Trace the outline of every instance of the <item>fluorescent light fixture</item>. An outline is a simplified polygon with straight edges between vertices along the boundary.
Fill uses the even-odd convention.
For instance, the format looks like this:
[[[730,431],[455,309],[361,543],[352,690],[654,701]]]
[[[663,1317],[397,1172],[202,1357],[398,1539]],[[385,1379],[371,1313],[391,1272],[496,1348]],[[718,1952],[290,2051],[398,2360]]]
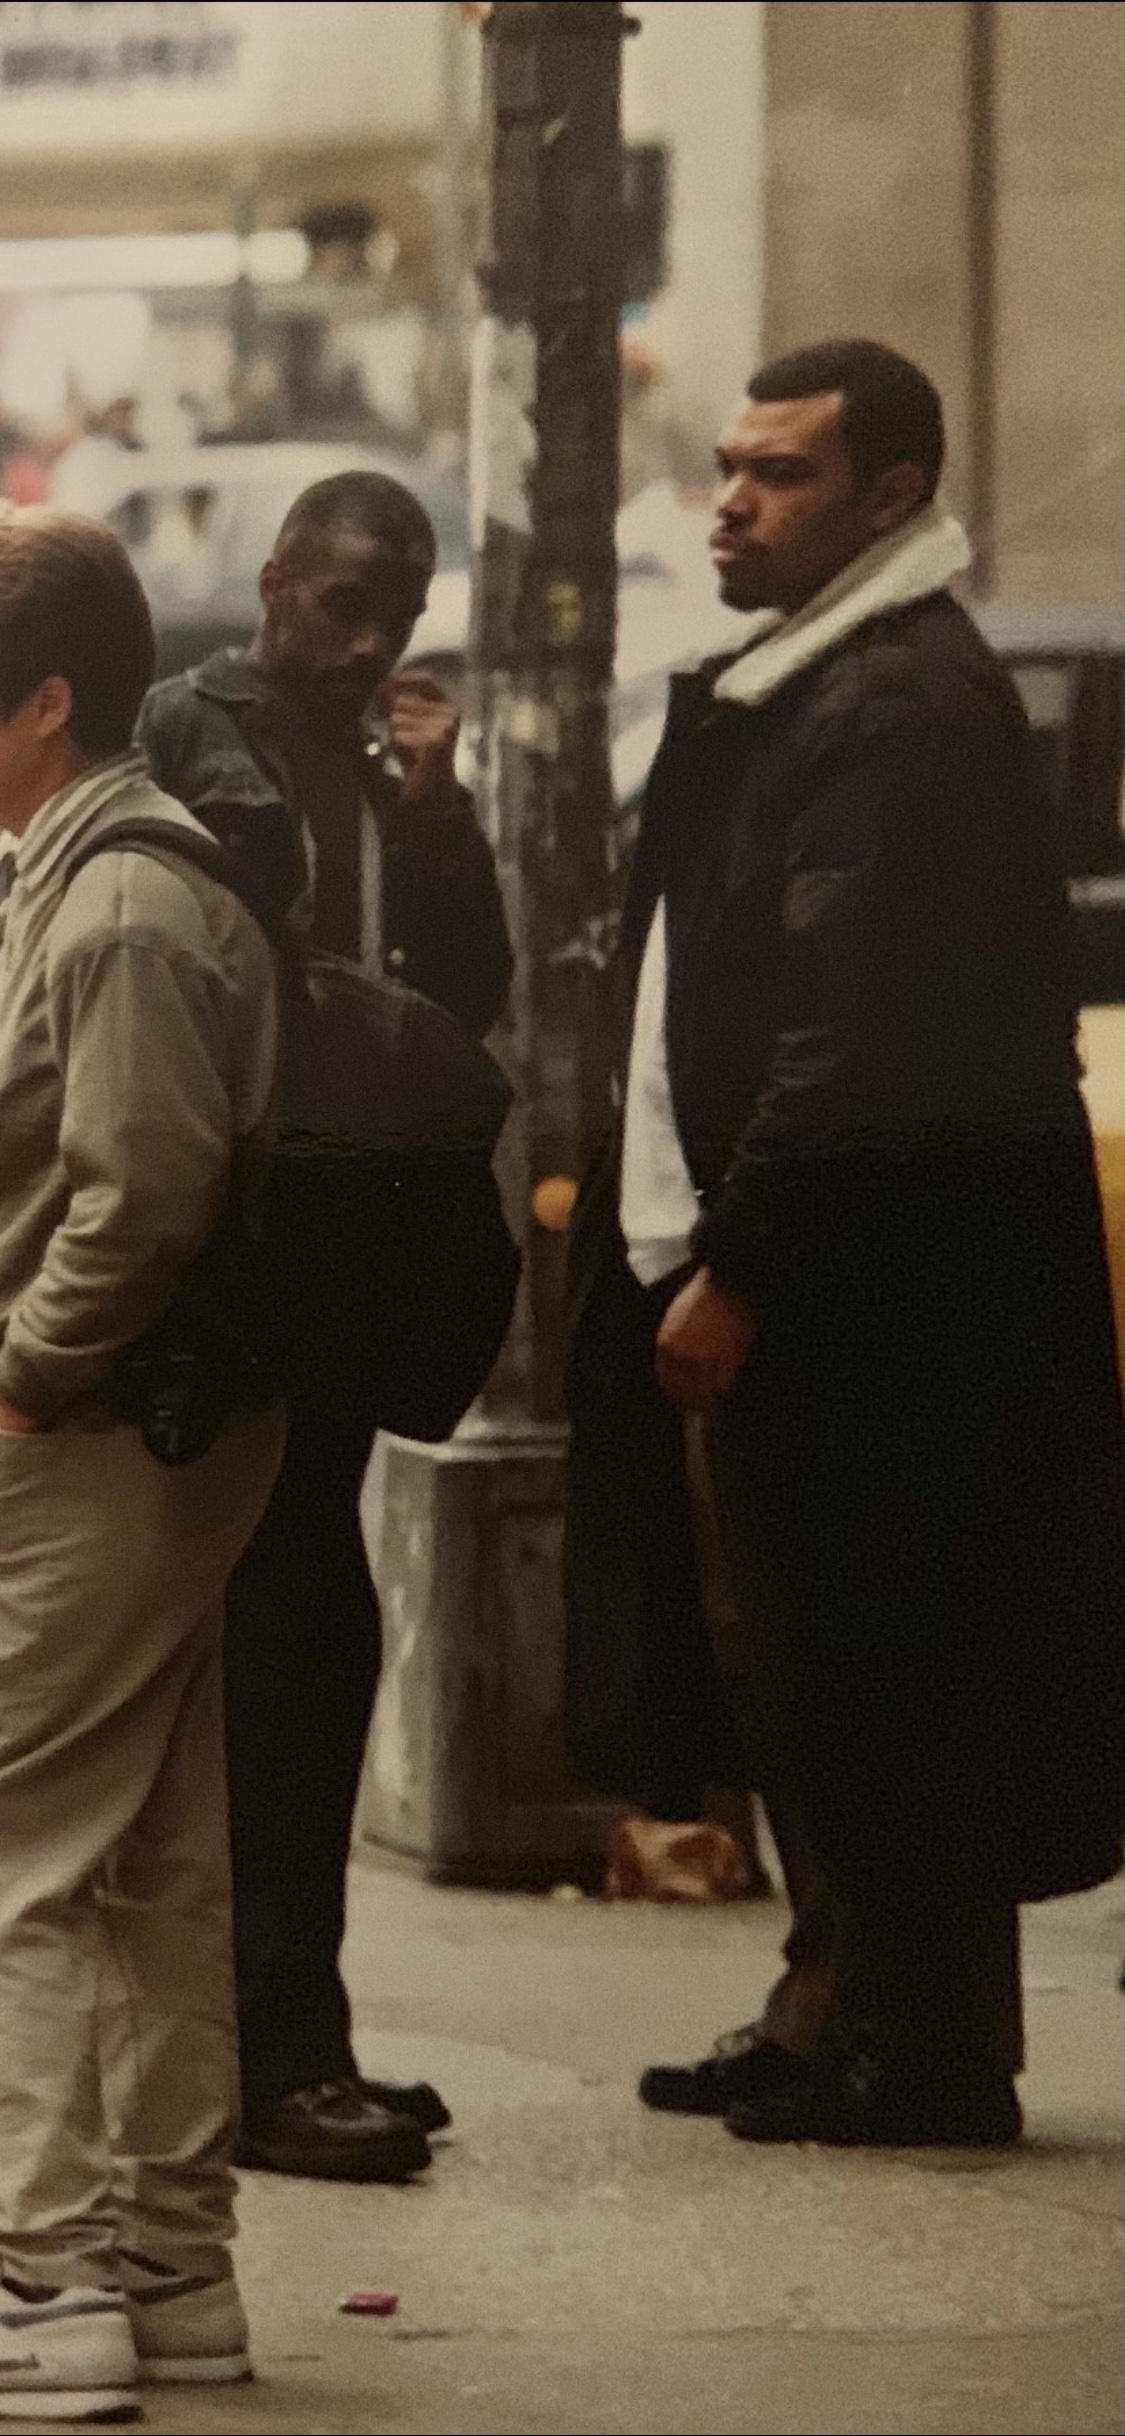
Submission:
[[[307,268],[308,250],[305,238],[295,229],[259,230],[243,242],[226,230],[192,233],[38,238],[0,241],[0,294],[218,286],[228,286],[241,271],[263,287],[299,280]]]

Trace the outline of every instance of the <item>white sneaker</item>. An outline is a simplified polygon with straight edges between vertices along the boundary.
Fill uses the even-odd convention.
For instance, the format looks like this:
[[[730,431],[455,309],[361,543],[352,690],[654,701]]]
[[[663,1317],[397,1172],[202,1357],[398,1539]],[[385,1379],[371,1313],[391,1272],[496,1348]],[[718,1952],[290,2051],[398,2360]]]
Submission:
[[[232,2270],[217,2277],[196,2276],[137,2253],[121,2252],[119,2265],[141,2381],[159,2383],[216,2384],[242,2381],[253,2375],[248,2348],[248,2325]]]
[[[56,2289],[6,2278],[0,2280],[0,2418],[43,2421],[117,2423],[139,2419],[136,2354],[122,2292],[93,2286]]]

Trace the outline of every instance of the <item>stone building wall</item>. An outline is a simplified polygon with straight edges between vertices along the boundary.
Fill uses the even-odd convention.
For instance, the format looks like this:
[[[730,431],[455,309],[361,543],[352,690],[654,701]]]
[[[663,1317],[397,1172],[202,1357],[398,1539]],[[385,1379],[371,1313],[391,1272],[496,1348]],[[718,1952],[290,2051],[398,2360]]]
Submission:
[[[996,592],[1016,602],[1110,607],[1119,603],[1122,506],[1122,8],[1095,0],[1019,0],[995,6],[995,350],[994,409]],[[964,512],[970,505],[970,281],[974,228],[970,188],[969,6],[943,2],[809,5],[787,0],[768,9],[764,347],[770,354],[820,335],[863,334],[886,340],[927,364],[944,392],[950,429],[949,497]]]

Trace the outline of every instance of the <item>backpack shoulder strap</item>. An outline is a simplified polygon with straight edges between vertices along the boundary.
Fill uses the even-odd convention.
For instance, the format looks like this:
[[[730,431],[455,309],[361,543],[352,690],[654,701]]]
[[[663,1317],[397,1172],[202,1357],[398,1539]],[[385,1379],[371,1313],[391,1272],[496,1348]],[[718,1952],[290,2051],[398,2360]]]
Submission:
[[[229,890],[255,919],[275,952],[290,946],[279,917],[269,905],[264,894],[214,837],[185,829],[178,823],[155,818],[119,821],[106,827],[76,853],[67,866],[66,881],[68,887],[80,870],[104,853],[123,850],[147,853],[157,859],[170,855],[192,866]]]

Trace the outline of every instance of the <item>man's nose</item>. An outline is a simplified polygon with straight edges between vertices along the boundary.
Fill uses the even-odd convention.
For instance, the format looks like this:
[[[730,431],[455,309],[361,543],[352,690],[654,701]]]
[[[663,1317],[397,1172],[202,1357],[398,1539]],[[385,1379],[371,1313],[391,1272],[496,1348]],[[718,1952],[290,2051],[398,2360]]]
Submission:
[[[384,659],[386,655],[386,643],[381,629],[374,621],[367,621],[353,631],[349,639],[348,654],[351,661],[359,663]]]
[[[720,479],[716,485],[714,496],[714,508],[718,515],[742,522],[750,521],[754,512],[754,489],[746,474],[740,471]]]

